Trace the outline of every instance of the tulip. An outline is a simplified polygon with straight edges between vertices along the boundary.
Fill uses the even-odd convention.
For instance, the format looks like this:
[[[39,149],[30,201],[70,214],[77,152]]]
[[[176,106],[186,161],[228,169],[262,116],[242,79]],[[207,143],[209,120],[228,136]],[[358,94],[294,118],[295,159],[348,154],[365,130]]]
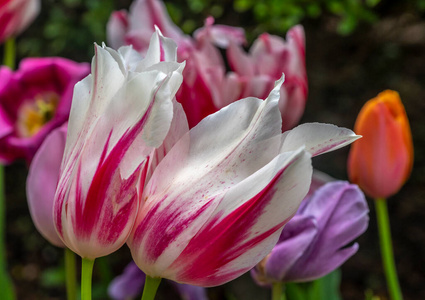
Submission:
[[[160,277],[187,284],[202,286],[213,286],[222,284],[239,276],[253,267],[271,250],[278,240],[283,227],[295,213],[301,201],[308,192],[311,179],[312,170],[310,157],[339,148],[358,138],[352,131],[327,124],[305,124],[281,134],[281,116],[278,108],[279,92],[284,79],[280,79],[266,101],[250,98],[235,102],[203,120],[179,140],[156,167],[141,196],[141,208],[138,212],[134,226],[127,242],[135,262],[151,279]]]
[[[89,65],[85,63],[80,64],[63,58],[27,58],[22,61],[18,70],[14,73],[7,67],[0,67],[0,163],[11,163],[17,159],[24,158],[29,163],[45,138],[51,131],[65,123],[68,119],[71,104],[73,88],[76,83],[89,73]]]
[[[286,43],[282,38],[264,33],[256,40],[247,55],[236,43],[231,43],[227,51],[227,56],[231,67],[239,78],[239,81],[242,86],[241,97],[252,96],[262,98],[266,96],[272,88],[274,81],[278,79],[283,72],[285,75],[285,82],[282,87],[279,107],[282,114],[282,130],[287,130],[293,128],[299,121],[304,111],[308,90],[305,62],[305,37],[303,27],[299,25],[290,29],[286,36]]]
[[[139,204],[137,198],[139,188],[143,188],[145,178],[150,168],[150,155],[154,149],[161,146],[169,131],[173,115],[173,98],[182,80],[181,74],[184,64],[176,63],[176,46],[174,42],[164,37],[157,31],[152,37],[150,47],[145,58],[141,60],[139,55],[130,47],[124,47],[116,51],[105,46],[96,46],[92,67],[92,74],[77,84],[75,88],[68,128],[68,133],[54,205],[54,220],[57,231],[64,244],[87,261],[112,253],[124,244],[132,228]]]
[[[54,245],[60,247],[64,247],[63,243],[56,231],[53,219],[53,209],[54,197],[59,176],[60,166],[65,148],[66,134],[66,125],[56,129],[49,134],[35,155],[29,169],[27,180],[27,199],[30,213],[33,221],[37,229],[45,239]]]
[[[214,45],[225,48],[232,42],[238,45],[246,44],[244,29],[222,25],[214,25],[214,20],[211,16],[206,19],[204,27],[195,31],[193,38],[184,34],[171,20],[167,13],[165,6],[161,1],[153,0],[137,0],[131,5],[129,13],[123,10],[112,13],[108,22],[107,29],[108,41],[116,48],[123,45],[131,45],[142,54],[146,52],[148,39],[154,30],[154,26],[158,26],[164,34],[177,42],[178,48],[178,61],[186,61],[186,66],[183,75],[184,81],[181,88],[176,96],[177,100],[182,104],[187,116],[190,127],[194,126],[205,117],[232,102],[241,98],[241,92],[240,83],[236,81],[234,74],[226,75],[226,68],[220,52]],[[273,87],[274,80],[280,79],[280,75],[270,82],[269,88],[263,99]]]
[[[111,298],[115,300],[121,300],[132,299],[136,297],[140,294],[143,289],[144,284],[146,275],[140,270],[134,262],[130,262],[125,269],[122,274],[114,279],[109,286],[108,293]],[[182,299],[187,300],[208,300],[207,294],[205,289],[201,287],[177,283],[172,281],[169,281],[175,288],[180,295]]]
[[[11,37],[15,36],[25,30],[35,18],[38,14],[40,10],[40,0],[4,0],[0,2],[0,43],[2,43],[7,39]]]
[[[374,198],[386,198],[398,192],[409,176],[411,172],[413,164],[413,146],[410,128],[406,113],[398,93],[394,91],[387,90],[367,102],[360,112],[355,125],[355,131],[364,137],[352,145],[349,155],[348,162],[348,172],[350,180],[360,186],[366,194]]]
[[[129,13],[124,10],[112,13],[107,25],[107,34],[108,42],[115,48],[126,45],[132,45],[134,49],[144,54],[148,48],[150,39],[152,34],[155,30],[156,25],[165,37],[171,38],[177,43],[179,56],[189,48],[193,47],[191,38],[185,35],[172,21],[166,11],[166,7],[162,1],[152,0],[137,0],[132,3]]]
[[[302,282],[315,280],[331,272],[340,266],[358,250],[358,243],[345,247],[367,229],[368,223],[368,207],[364,195],[357,186],[340,181],[335,181],[326,184],[321,187],[303,201],[294,218],[290,220],[282,232],[276,245],[273,249],[251,272],[252,277],[259,285],[270,285],[277,282]]]
[[[410,175],[413,165],[413,143],[409,124],[405,110],[398,93],[390,90],[386,90],[367,102],[360,112],[355,125],[355,130],[364,137],[362,141],[354,144],[349,154],[348,165],[348,173],[351,181],[358,184],[369,196],[375,198],[375,203],[382,260],[389,293],[392,300],[402,300],[402,293],[398,279],[392,245],[390,226],[386,198],[398,192]]]

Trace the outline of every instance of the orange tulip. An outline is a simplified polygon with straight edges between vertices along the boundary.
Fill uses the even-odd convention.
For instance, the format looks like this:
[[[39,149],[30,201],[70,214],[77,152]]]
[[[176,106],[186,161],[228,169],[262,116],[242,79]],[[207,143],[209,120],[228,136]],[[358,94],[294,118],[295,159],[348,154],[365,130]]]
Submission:
[[[351,181],[359,185],[364,191],[368,195],[375,198],[386,198],[396,193],[406,181],[410,174],[413,164],[413,143],[408,119],[403,105],[397,92],[389,90],[386,90],[367,102],[359,113],[355,126],[355,133],[364,136],[352,145],[349,155],[348,162],[348,173]]]

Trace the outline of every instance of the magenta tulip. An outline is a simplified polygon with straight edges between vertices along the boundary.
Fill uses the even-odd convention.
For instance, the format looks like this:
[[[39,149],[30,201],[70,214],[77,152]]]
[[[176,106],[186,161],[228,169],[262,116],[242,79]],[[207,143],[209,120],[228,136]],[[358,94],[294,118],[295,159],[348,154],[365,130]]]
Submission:
[[[80,64],[63,58],[27,58],[22,61],[17,71],[13,72],[7,67],[0,67],[0,163],[10,163],[20,158],[24,158],[29,163],[46,136],[54,129],[60,126],[68,120],[74,86],[81,79],[89,73],[89,65],[85,63]]]

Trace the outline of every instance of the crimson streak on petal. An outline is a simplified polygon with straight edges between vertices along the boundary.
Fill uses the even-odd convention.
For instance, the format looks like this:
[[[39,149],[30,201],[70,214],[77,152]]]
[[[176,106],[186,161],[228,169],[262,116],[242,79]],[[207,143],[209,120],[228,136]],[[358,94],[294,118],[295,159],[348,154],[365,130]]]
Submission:
[[[242,273],[240,269],[225,273],[217,274],[216,270],[218,271],[224,266],[259,244],[264,240],[283,227],[290,219],[285,220],[262,233],[254,233],[253,237],[249,238],[250,230],[257,222],[257,221],[274,197],[276,190],[274,186],[281,179],[284,174],[285,169],[281,169],[275,176],[266,187],[251,199],[220,221],[219,220],[221,216],[217,215],[207,223],[203,227],[191,240],[187,246],[170,268],[183,268],[176,276],[176,280],[180,282],[189,282],[198,284],[202,286],[213,286],[222,282],[231,280]],[[230,243],[234,247],[229,247]]]

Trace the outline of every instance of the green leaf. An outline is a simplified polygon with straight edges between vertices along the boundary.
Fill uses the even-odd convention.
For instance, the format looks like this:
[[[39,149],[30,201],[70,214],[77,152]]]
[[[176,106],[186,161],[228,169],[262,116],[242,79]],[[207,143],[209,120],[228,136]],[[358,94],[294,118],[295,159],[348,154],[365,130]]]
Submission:
[[[342,300],[339,289],[341,277],[340,270],[335,270],[335,271],[323,277],[311,282],[303,283],[288,283],[286,286],[286,294],[288,300]]]
[[[335,270],[335,271],[327,275],[312,282],[309,291],[309,300],[342,300],[339,289],[340,289],[341,274],[340,270]]]

